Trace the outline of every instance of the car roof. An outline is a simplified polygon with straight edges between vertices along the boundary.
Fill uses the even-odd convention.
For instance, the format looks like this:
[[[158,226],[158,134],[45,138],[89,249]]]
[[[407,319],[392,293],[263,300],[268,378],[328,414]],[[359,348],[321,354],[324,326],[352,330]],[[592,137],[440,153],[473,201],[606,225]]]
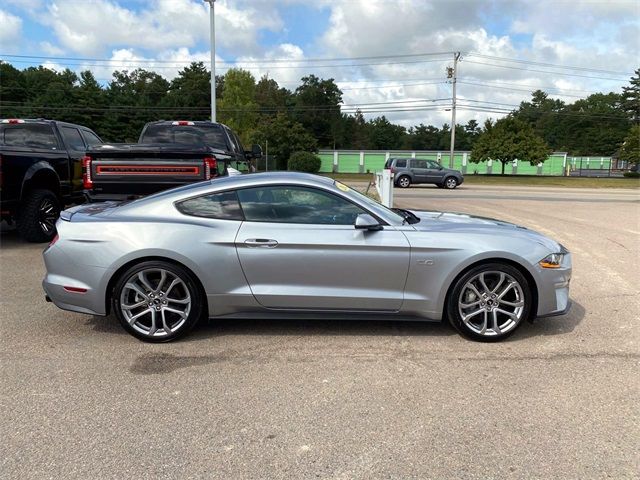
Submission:
[[[307,173],[282,171],[284,172],[268,172],[219,177],[209,180],[186,185],[157,193],[137,200],[130,204],[136,206],[161,200],[174,201],[207,193],[236,188],[246,188],[254,186],[269,185],[276,185],[282,183],[312,186],[328,186],[333,185],[334,180],[330,178]]]

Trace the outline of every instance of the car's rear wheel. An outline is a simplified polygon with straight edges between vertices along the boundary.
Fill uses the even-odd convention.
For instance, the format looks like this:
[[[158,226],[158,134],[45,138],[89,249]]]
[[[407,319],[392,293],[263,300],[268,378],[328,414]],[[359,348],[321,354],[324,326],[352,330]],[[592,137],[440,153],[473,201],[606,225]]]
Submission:
[[[512,334],[531,313],[533,295],[529,283],[519,270],[507,264],[491,263],[472,268],[455,283],[448,297],[447,310],[449,321],[460,333],[473,340],[490,342],[503,340]]]
[[[445,188],[450,189],[454,189],[457,187],[458,183],[457,179],[454,177],[450,177],[445,178],[444,183],[443,183]]]
[[[177,265],[161,261],[148,261],[134,266],[122,274],[116,284],[112,301],[114,310],[121,324],[129,333],[142,340],[150,342],[166,342],[177,339],[185,334],[196,324],[202,313],[204,299],[193,276],[185,269]]]
[[[410,177],[406,175],[401,175],[397,180],[395,184],[401,188],[407,188],[411,185],[411,181]]]
[[[42,189],[34,189],[27,193],[24,199],[21,207],[17,215],[16,223],[18,232],[22,238],[30,242],[40,243],[52,240],[56,233],[55,225],[60,213],[60,202],[54,193],[48,190]]]

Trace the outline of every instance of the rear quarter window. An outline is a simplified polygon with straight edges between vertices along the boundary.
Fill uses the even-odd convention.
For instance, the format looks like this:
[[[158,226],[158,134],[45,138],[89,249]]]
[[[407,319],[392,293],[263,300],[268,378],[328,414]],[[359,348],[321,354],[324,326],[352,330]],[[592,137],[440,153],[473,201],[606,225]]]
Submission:
[[[399,159],[397,160],[396,161],[396,165],[394,165],[398,168],[406,168],[407,164],[407,160],[405,159]]]
[[[55,150],[59,148],[58,140],[51,126],[46,124],[20,124],[3,127],[0,133],[0,140],[3,145],[7,146],[24,147],[42,149]]]
[[[241,210],[237,195],[235,191],[211,194],[182,201],[176,204],[177,209],[185,215],[215,219],[234,220],[243,220],[242,210]]]

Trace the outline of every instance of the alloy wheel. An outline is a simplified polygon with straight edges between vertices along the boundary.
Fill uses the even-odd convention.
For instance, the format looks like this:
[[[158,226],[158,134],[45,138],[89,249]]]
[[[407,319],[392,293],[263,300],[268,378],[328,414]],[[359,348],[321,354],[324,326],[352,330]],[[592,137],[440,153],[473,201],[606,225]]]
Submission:
[[[47,235],[52,234],[55,228],[55,224],[59,213],[56,207],[52,201],[47,198],[43,198],[38,208],[38,223],[43,232]]]
[[[405,176],[402,176],[398,181],[398,185],[403,188],[407,188],[410,184],[410,181],[409,177]]]
[[[458,310],[463,323],[474,333],[487,337],[502,335],[515,329],[523,317],[525,309],[525,297],[522,286],[513,276],[501,271],[484,271],[474,276],[466,282],[461,291],[458,301]]]
[[[446,179],[445,184],[448,189],[454,189],[457,185],[457,181],[455,178],[451,177],[450,177]]]
[[[120,308],[125,321],[137,332],[147,337],[164,337],[174,333],[182,327],[186,322],[192,307],[192,299],[186,284],[177,274],[161,268],[150,268],[135,273],[127,279],[121,291],[120,300]]]

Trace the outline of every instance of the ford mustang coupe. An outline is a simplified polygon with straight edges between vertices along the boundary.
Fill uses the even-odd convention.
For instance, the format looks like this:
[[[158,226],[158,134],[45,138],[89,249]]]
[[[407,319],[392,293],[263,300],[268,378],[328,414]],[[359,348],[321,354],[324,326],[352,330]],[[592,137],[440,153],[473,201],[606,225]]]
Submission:
[[[496,341],[511,335],[526,319],[565,314],[570,306],[571,255],[560,244],[534,231],[497,220],[450,213],[389,209],[358,192],[332,179],[306,174],[281,172],[228,177],[177,188],[129,202],[82,205],[63,211],[57,225],[58,235],[43,254],[47,272],[43,282],[46,298],[62,309],[96,315],[115,314],[124,328],[139,339],[154,342],[172,341],[188,332],[200,318],[296,318],[448,320],[461,334],[473,340]]]

